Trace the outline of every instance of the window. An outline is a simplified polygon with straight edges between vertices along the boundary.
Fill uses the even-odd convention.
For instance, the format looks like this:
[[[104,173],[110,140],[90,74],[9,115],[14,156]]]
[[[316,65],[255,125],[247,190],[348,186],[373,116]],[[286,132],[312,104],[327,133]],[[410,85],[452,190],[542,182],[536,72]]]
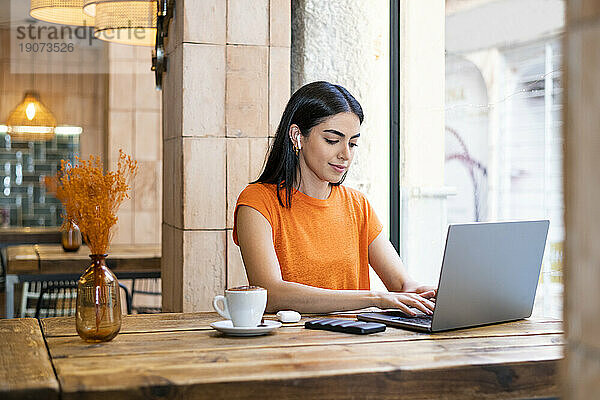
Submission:
[[[564,238],[563,216],[564,210],[562,187],[562,124],[561,39],[564,16],[564,5],[561,1],[540,3],[536,18],[513,24],[512,16],[529,10],[514,8],[515,2],[506,0],[455,11],[446,15],[445,185],[456,187],[456,195],[447,199],[448,222],[539,219],[549,218],[550,225],[534,311],[538,315],[560,317],[562,312],[562,250]],[[477,38],[470,38],[468,32],[480,31]],[[486,24],[494,19],[500,22]]]

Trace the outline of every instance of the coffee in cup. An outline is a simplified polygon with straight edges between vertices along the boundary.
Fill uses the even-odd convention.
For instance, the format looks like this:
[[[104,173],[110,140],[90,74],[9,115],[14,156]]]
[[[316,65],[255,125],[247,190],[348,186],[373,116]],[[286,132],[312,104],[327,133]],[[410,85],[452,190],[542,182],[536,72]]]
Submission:
[[[227,289],[227,290],[232,291],[245,291],[258,290],[260,289],[265,290],[261,287],[257,286],[251,286],[245,285],[247,286],[239,286]]]
[[[266,307],[267,297],[267,290],[258,286],[240,286],[231,288],[225,290],[225,296],[217,295],[213,300],[213,308],[223,317],[231,320],[234,327],[255,327],[260,324]],[[218,307],[221,302],[223,307]]]

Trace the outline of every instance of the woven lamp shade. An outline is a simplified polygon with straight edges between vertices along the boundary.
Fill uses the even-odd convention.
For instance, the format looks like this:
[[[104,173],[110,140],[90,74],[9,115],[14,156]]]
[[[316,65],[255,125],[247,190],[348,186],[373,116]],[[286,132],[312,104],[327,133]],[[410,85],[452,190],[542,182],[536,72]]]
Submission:
[[[95,16],[97,0],[83,0],[83,12],[88,15],[93,17]]]
[[[103,40],[122,44],[146,46],[154,46],[156,38],[157,14],[157,0],[95,0],[95,37]]]
[[[56,119],[47,107],[39,100],[39,96],[37,92],[26,92],[23,101],[16,106],[9,115],[6,123],[9,133],[14,140],[27,141],[46,141],[52,139],[54,135],[54,129],[56,126]]]
[[[94,26],[94,18],[84,13],[83,10],[84,0],[31,0],[30,5],[30,15],[36,19],[48,22],[70,25],[90,26]]]

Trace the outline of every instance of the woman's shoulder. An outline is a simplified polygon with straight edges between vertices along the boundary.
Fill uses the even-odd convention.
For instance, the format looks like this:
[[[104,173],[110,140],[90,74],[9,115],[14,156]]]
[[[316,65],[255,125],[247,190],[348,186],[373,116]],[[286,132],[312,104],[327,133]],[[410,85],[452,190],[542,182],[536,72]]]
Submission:
[[[361,204],[363,204],[368,201],[365,195],[361,192],[359,190],[342,185],[338,185],[340,196],[346,200],[349,200]]]
[[[238,202],[241,199],[252,199],[261,198],[263,199],[276,197],[276,188],[274,184],[262,183],[256,182],[258,183],[250,183],[243,189],[238,198]]]
[[[342,197],[347,195],[346,204],[351,204],[355,213],[361,216],[361,220],[369,226],[372,227],[373,234],[373,238],[378,234],[382,226],[373,207],[367,198],[367,196],[358,190],[340,185]]]

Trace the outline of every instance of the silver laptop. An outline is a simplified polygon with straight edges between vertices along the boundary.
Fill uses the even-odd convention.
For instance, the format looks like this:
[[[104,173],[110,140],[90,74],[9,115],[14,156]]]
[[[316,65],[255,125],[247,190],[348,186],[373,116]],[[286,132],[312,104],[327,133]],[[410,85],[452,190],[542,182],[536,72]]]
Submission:
[[[527,221],[451,224],[448,229],[446,244],[439,281],[435,308],[432,317],[421,313],[415,317],[410,317],[400,311],[389,311],[358,314],[358,320],[380,322],[389,325],[421,331],[434,332],[522,319],[531,316],[549,225],[549,220]]]

